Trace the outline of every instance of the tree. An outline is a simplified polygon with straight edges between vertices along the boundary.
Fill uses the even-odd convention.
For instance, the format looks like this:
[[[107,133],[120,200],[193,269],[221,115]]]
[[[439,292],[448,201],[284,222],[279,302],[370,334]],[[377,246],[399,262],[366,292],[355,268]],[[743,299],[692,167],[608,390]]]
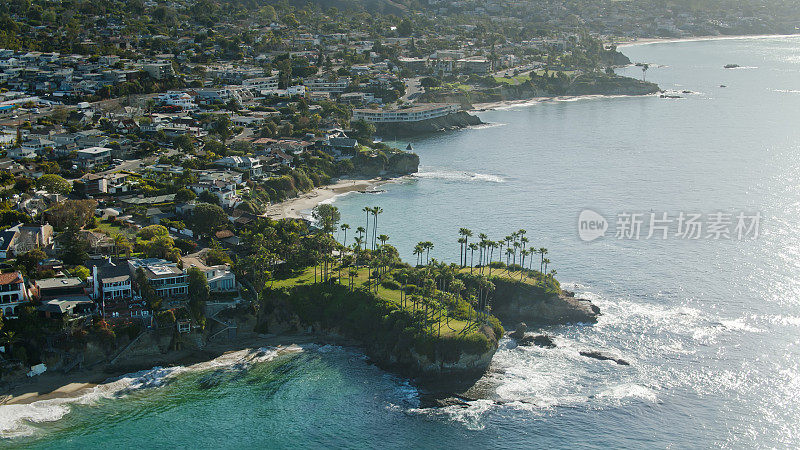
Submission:
[[[188,295],[190,308],[195,318],[203,317],[203,311],[206,303],[210,297],[210,289],[208,285],[207,279],[204,273],[196,267],[192,267],[187,271],[188,277]]]
[[[22,254],[17,257],[17,265],[26,276],[32,276],[36,271],[40,262],[46,259],[47,255],[39,247]]]
[[[404,18],[397,27],[397,31],[400,37],[410,37],[413,32],[413,25],[408,18]]]
[[[424,88],[429,89],[435,87],[437,87],[441,85],[441,81],[437,78],[429,77],[425,77],[420,80],[420,83]]]
[[[219,205],[219,198],[214,194],[207,190],[203,190],[197,198],[197,200],[201,202],[215,205]]]
[[[151,240],[159,236],[169,236],[169,232],[167,228],[162,225],[150,225],[141,229],[136,235],[143,240]]]
[[[158,296],[148,280],[143,268],[139,267],[136,271],[135,276],[135,281],[140,295],[147,303],[150,308],[154,311],[158,311],[161,307],[162,299]]]
[[[195,208],[193,215],[193,219],[198,232],[207,236],[211,235],[216,230],[227,222],[227,216],[224,211],[220,206],[207,203],[199,203]]]
[[[351,127],[353,130],[355,138],[367,139],[371,140],[376,133],[376,129],[375,125],[362,119],[363,120],[359,120],[351,122]]]
[[[337,225],[341,218],[341,215],[337,207],[329,204],[321,204],[312,209],[312,216],[324,233],[331,233],[335,230]]]
[[[36,185],[38,189],[43,189],[51,193],[66,195],[70,193],[72,189],[71,183],[59,175],[53,174],[45,174],[36,181]]]
[[[180,203],[185,203],[191,201],[197,197],[195,193],[191,190],[186,188],[182,188],[176,192],[175,202]]]
[[[34,182],[27,178],[19,178],[14,182],[13,190],[19,193],[24,193],[29,191],[34,187]]]
[[[70,228],[77,231],[87,224],[88,221],[94,217],[94,212],[98,203],[94,200],[67,200],[48,210],[45,215],[52,225],[57,228],[64,229]]]
[[[70,227],[56,237],[61,249],[60,257],[63,262],[68,265],[82,265],[88,258],[88,244],[79,234],[77,229]]]
[[[344,236],[342,241],[342,245],[346,246],[347,245],[346,240],[347,242],[347,230],[351,229],[350,225],[345,223],[340,226],[340,229],[344,232]]]
[[[212,123],[212,129],[215,133],[219,135],[222,140],[223,146],[227,140],[232,136],[231,123],[230,118],[226,114],[222,114]]]

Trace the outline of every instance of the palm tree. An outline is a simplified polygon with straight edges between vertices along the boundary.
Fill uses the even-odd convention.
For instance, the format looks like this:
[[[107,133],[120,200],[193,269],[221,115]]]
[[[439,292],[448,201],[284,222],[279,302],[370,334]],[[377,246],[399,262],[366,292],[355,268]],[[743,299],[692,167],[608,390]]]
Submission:
[[[472,243],[468,246],[471,253],[470,260],[470,272],[472,275],[473,270],[474,252],[478,249],[478,245],[476,243]]]
[[[364,227],[359,227],[361,226],[357,227],[356,231],[359,235],[359,237],[363,242],[363,236],[365,235],[366,231]]]
[[[494,251],[497,247],[498,243],[494,241],[489,241],[489,248],[490,252],[489,253],[488,270],[489,276],[491,276],[492,264],[493,255]]]
[[[434,246],[433,242],[429,241],[425,241],[424,243],[423,241],[423,248],[426,252],[426,264],[430,263],[430,258],[429,256],[430,252],[434,247]]]
[[[544,268],[543,270],[544,262],[544,255],[548,253],[548,251],[547,249],[542,247],[543,248],[539,248],[539,252],[541,255],[540,268],[540,272],[543,273],[544,273]]]
[[[545,257],[543,261],[544,263],[544,271],[543,273],[547,272],[547,267],[550,262],[550,260],[546,258]]]
[[[514,251],[513,264],[516,265],[516,256],[517,252],[521,245],[520,243],[515,241],[514,243],[513,241]]]
[[[378,236],[378,240],[380,241],[382,246],[386,244],[386,240],[387,242],[389,240],[389,236],[382,234]]]
[[[417,262],[417,266],[423,265],[421,263],[421,256],[424,252],[423,242],[420,242],[414,247],[413,254],[417,256]]]
[[[359,236],[355,238],[355,242],[357,251],[360,251],[361,249],[361,245],[363,242],[363,238]]]
[[[341,225],[340,224],[340,229],[344,232],[344,236],[343,238],[342,245],[346,246],[347,244],[346,245],[347,230],[351,228],[349,224],[345,223]]]
[[[376,247],[377,229],[378,215],[382,213],[383,209],[377,206],[371,209],[374,218],[373,235],[373,251]]]
[[[511,255],[514,254],[514,249],[507,247],[506,252],[506,259],[507,257],[506,266],[506,271],[509,272],[511,271],[507,268],[510,264]]]
[[[469,238],[473,235],[472,231],[466,228],[460,228],[459,233],[463,236],[465,240],[464,249],[464,261],[462,265],[462,267],[464,267],[466,263],[466,254],[468,247],[468,242]]]
[[[464,265],[464,252],[465,252],[464,248],[467,241],[466,237],[462,237],[458,239],[458,243],[460,244],[460,253],[459,257],[460,257],[459,265],[463,267]]]
[[[521,252],[521,261],[520,266],[521,264],[520,277],[520,281],[522,280],[524,273],[524,269],[525,257],[529,254],[529,250],[522,249]]]
[[[642,73],[643,71],[642,80],[645,81],[646,81],[646,73],[649,68],[649,64],[645,63],[646,64],[642,64]]]
[[[361,210],[368,214],[367,215],[367,227],[364,231],[364,235],[369,235],[369,215],[372,214],[372,210],[373,209],[368,206],[366,206]],[[367,242],[369,242],[369,237],[367,237]],[[366,248],[368,247],[364,246],[364,250],[368,249]]]

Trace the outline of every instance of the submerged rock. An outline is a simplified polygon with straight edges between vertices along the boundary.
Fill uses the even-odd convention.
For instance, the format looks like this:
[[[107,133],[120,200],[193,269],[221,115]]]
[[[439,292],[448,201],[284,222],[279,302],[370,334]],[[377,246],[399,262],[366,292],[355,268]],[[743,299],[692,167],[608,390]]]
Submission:
[[[598,351],[579,351],[579,354],[583,356],[599,360],[608,360],[613,361],[618,364],[628,366],[631,364],[623,359],[619,358],[615,358],[604,354]]]

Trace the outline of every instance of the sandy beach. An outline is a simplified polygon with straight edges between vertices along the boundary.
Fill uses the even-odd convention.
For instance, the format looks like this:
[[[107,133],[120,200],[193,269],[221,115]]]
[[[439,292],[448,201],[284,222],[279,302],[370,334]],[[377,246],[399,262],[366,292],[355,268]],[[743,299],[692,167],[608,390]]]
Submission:
[[[352,179],[340,180],[333,184],[316,188],[309,192],[302,194],[298,197],[279,203],[270,205],[266,210],[264,216],[272,219],[293,218],[297,219],[302,217],[302,213],[312,209],[321,203],[330,200],[338,195],[356,191],[361,192],[368,191],[383,183],[390,181],[382,178],[373,178],[371,179]]]
[[[632,41],[617,42],[617,48],[622,48],[628,46],[664,43],[693,42],[698,41],[721,40],[757,39],[763,39],[789,37],[796,37],[800,35],[796,34],[791,34],[787,35],[718,35],[700,36],[680,38],[649,38]]]

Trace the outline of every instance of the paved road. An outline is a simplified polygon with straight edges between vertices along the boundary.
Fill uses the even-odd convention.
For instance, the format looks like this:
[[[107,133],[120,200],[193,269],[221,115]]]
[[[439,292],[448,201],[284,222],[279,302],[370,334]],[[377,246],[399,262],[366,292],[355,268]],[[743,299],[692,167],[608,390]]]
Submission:
[[[400,99],[406,102],[411,103],[424,92],[424,88],[421,86],[420,81],[422,77],[416,77],[414,78],[409,78],[404,80],[406,91],[405,95]]]

